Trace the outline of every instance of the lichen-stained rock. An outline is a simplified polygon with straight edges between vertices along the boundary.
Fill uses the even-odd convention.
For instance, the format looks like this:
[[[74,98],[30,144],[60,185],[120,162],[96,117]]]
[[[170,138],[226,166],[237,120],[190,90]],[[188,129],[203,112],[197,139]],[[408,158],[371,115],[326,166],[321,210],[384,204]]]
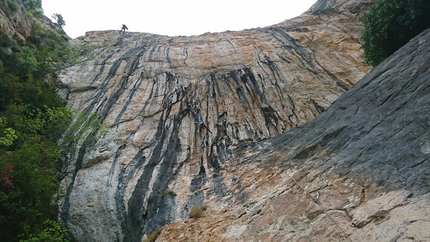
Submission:
[[[240,193],[233,196],[229,184],[230,180],[221,175],[228,160],[235,157],[246,158],[235,151],[258,141],[268,139],[314,119],[371,69],[363,65],[359,39],[362,26],[358,21],[359,7],[364,1],[345,0],[315,8],[299,17],[269,27],[232,32],[208,33],[197,36],[164,36],[131,32],[121,35],[116,31],[95,31],[71,42],[75,45],[89,44],[94,48],[81,64],[70,67],[60,76],[65,88],[60,91],[71,107],[85,114],[94,113],[109,128],[99,140],[84,136],[66,157],[60,195],[60,218],[79,241],[140,241],[143,236],[170,223],[187,218],[191,208],[213,201],[211,209],[225,209],[233,198],[238,203],[246,202],[248,194]],[[251,175],[245,183],[257,190],[271,190],[277,181],[268,179],[258,184]],[[237,237],[243,226],[226,228]],[[212,133],[198,127],[197,121],[201,118]],[[259,214],[260,201],[255,201],[253,213]],[[321,211],[315,210],[309,217],[317,217]],[[345,198],[337,207],[348,203]],[[332,193],[333,200],[341,195]]]

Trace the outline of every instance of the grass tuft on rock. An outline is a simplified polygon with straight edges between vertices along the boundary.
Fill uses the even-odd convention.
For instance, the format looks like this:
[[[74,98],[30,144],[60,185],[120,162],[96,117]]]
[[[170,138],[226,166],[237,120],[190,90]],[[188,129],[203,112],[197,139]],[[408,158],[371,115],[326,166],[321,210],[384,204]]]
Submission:
[[[146,238],[146,239],[143,240],[143,242],[152,242],[156,241],[156,240],[161,232],[161,231],[162,230],[158,229],[154,231],[149,234]]]
[[[193,207],[190,212],[189,217],[192,218],[196,219],[201,218],[204,216],[204,209],[200,206],[198,207]]]

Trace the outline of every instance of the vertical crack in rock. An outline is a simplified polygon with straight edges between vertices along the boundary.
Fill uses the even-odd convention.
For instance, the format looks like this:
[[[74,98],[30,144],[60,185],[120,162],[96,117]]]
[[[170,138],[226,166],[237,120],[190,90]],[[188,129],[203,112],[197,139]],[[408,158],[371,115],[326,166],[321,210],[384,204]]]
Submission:
[[[264,31],[266,31],[272,35],[277,41],[281,43],[283,48],[289,47],[288,48],[288,50],[295,52],[298,56],[302,57],[299,59],[307,64],[303,66],[309,66],[311,70],[315,70],[314,64],[311,62],[313,61],[310,54],[310,50],[303,47],[293,38],[286,32],[276,28],[268,28]]]
[[[208,179],[205,168],[203,164],[203,160],[200,161],[199,173],[191,180],[190,187],[190,192],[192,192],[192,195],[188,201],[182,212],[182,219],[186,218],[193,207],[197,207],[201,205],[203,203],[204,199],[204,193],[201,189],[208,181]]]
[[[120,86],[118,88],[114,93],[108,100],[104,106],[100,113],[100,117],[101,121],[104,121],[110,110],[117,102],[122,93],[124,92],[128,84],[130,75],[135,69],[138,64],[141,55],[143,50],[139,48],[135,48],[127,52],[123,57],[116,61],[114,63],[112,67],[109,71],[109,77],[111,77],[117,74],[117,71],[122,61],[124,60],[133,59],[129,63],[129,68],[126,76],[124,80],[121,80]],[[101,87],[102,90],[107,88],[106,85],[110,78],[107,78],[106,78],[104,87]],[[95,97],[93,103],[97,103],[100,101],[97,99]]]
[[[265,124],[267,129],[268,130],[270,135],[275,135],[279,133],[277,129],[278,125],[278,122],[281,121],[275,110],[269,106],[267,107],[265,107],[261,108],[265,120]]]
[[[165,126],[167,121],[163,116],[167,117],[170,112],[171,106],[169,106],[160,120],[156,135],[157,142],[147,163],[144,167],[141,175],[128,202],[128,209],[126,213],[126,220],[123,228],[127,236],[127,240],[136,241],[140,240],[145,233],[151,232],[171,222],[173,218],[175,201],[173,197],[169,196],[165,193],[172,178],[174,170],[174,166],[178,163],[177,157],[181,148],[178,133],[183,117],[186,113],[175,116],[172,121],[172,126],[171,135],[168,134],[169,130]]]
[[[135,82],[133,87],[124,106],[122,108],[120,112],[115,119],[115,124],[120,122],[122,116],[125,112],[132,101],[133,98],[136,92],[137,91],[138,91],[141,84],[143,80],[143,72],[142,72],[138,80]]]
[[[145,164],[146,158],[143,154],[143,149],[141,149],[132,159],[130,163],[121,169],[120,173],[118,175],[118,180],[117,187],[115,193],[115,200],[117,212],[117,218],[124,228],[127,226],[126,219],[127,210],[124,199],[126,189],[132,179],[137,171]],[[125,145],[121,148],[124,149]]]
[[[283,96],[281,92],[281,90],[277,81],[278,78],[282,78],[279,74],[279,73],[275,64],[269,57],[263,54],[265,56],[260,56],[261,53],[257,55],[257,62],[258,64],[265,74],[266,78],[267,76],[267,81],[270,81],[277,91],[279,93],[275,96],[279,98],[281,105],[282,108],[284,108],[283,100]],[[263,64],[264,64],[269,67],[270,72],[269,71],[265,68]],[[263,82],[266,81],[263,77]],[[273,73],[273,75],[269,73]],[[256,51],[258,51],[257,48]],[[273,76],[273,79],[271,77]]]
[[[90,85],[92,85],[97,81],[104,71],[104,69],[108,60],[109,60],[113,57],[112,56],[116,54],[115,52],[114,52],[110,54],[102,61],[100,69],[98,73],[97,74],[90,83]]]
[[[174,68],[175,66],[173,62],[170,57],[170,48],[167,48],[166,53],[166,59],[168,63],[170,68]]]
[[[109,172],[107,184],[108,187],[112,186],[112,181],[115,171],[116,166],[119,158],[121,156],[122,152],[126,146],[125,144],[118,147],[118,148],[116,152],[110,169]],[[123,175],[119,176],[122,177],[122,176]]]
[[[84,162],[84,155],[85,157],[87,147],[91,145],[94,141],[89,137],[92,135],[88,135],[81,146],[79,147],[78,152],[72,173],[71,181],[70,182],[67,186],[66,192],[63,203],[60,206],[60,215],[59,215],[62,222],[67,225],[69,221],[70,212],[69,214],[69,212],[71,204],[70,203],[70,197],[74,187],[77,175]]]
[[[259,98],[260,99],[254,98],[253,102],[257,100],[262,100],[262,102],[267,102],[267,100],[263,93],[260,89],[259,85],[251,68],[244,68],[243,70],[244,74],[240,76],[240,80],[244,82],[247,86],[247,88],[248,92],[253,93],[255,92]],[[250,85],[249,89],[248,86],[248,85]]]
[[[337,85],[343,89],[343,90],[347,91],[351,88],[349,87],[344,83],[335,75],[329,71],[322,65],[317,61],[318,66],[333,80],[335,80]]]

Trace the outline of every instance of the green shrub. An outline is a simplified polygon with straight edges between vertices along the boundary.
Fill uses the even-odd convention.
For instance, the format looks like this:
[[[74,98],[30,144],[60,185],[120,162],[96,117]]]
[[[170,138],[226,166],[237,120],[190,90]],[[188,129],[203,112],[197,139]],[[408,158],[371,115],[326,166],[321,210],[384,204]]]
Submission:
[[[29,46],[23,46],[20,51],[16,54],[21,66],[20,70],[22,74],[27,75],[36,71],[38,66],[39,66],[39,63],[35,56],[35,50],[28,47]]]
[[[166,195],[171,196],[169,197],[174,197],[178,195],[173,191],[171,190],[167,190],[163,193]]]
[[[12,145],[15,140],[17,139],[16,131],[14,129],[7,126],[7,120],[1,117],[0,118],[0,152],[2,152],[2,147],[6,148]]]
[[[60,225],[54,222],[58,216],[58,208],[56,204],[56,195],[58,191],[62,159],[58,142],[63,133],[69,126],[72,115],[65,106],[63,101],[57,94],[55,90],[56,78],[56,71],[64,67],[70,52],[66,40],[57,34],[39,27],[39,31],[35,31],[25,46],[20,46],[5,34],[0,32],[0,237],[2,241],[67,241],[60,235],[64,232]]]
[[[73,113],[73,119],[67,130],[65,132],[61,144],[65,150],[70,151],[65,147],[74,147],[69,145],[78,142],[83,139],[86,139],[88,145],[95,144],[97,141],[99,139],[105,135],[107,131],[107,125],[99,120],[96,113],[87,114],[81,111],[77,110],[72,110],[69,112]]]
[[[49,29],[45,29],[41,26],[37,24],[33,24],[32,29],[32,34],[29,39],[30,45],[37,49],[35,55],[40,64],[37,72],[40,76],[44,77],[48,74],[56,73],[70,66],[78,64],[82,61],[82,57],[90,53],[93,48],[88,45],[83,45],[76,48],[71,48],[65,40],[65,37]]]
[[[0,47],[6,48],[13,47],[11,46],[16,45],[16,42],[6,34],[2,32],[0,32]]]
[[[364,51],[365,63],[372,66],[376,66],[418,34],[430,27],[430,0],[377,0],[372,7],[359,19],[364,25],[364,29],[361,36],[362,43],[362,47]]]
[[[8,1],[8,6],[9,8],[13,13],[17,13],[19,9],[18,5],[11,1]]]
[[[42,3],[41,0],[24,0],[24,7],[29,10],[36,10],[41,8],[42,7]]]
[[[61,225],[57,222],[52,220],[48,220],[44,222],[45,228],[38,233],[36,234],[31,234],[28,239],[24,239],[19,241],[22,242],[38,242],[42,241],[57,242],[68,242],[69,240],[67,237],[68,230],[65,229],[61,227]]]

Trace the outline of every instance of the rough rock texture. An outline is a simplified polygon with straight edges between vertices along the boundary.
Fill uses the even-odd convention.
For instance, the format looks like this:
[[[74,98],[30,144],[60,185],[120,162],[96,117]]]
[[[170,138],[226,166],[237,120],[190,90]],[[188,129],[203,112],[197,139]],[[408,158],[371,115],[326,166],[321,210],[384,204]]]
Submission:
[[[180,221],[167,226],[162,231],[157,241],[430,241],[430,119],[430,29],[414,39],[373,70],[333,104],[328,110],[310,122],[271,139],[259,142],[252,147],[240,148],[234,152],[236,157],[227,161],[219,176],[223,177],[226,196],[221,199],[214,198],[205,202],[206,214],[203,218]]]
[[[22,0],[0,0],[0,32],[4,33],[9,37],[17,41],[20,45],[24,45],[29,37],[31,37],[33,24],[36,24],[47,30],[52,31],[62,36],[65,40],[69,40],[70,38],[58,24],[54,23],[47,17],[43,15],[43,9],[33,9],[31,12],[25,8]],[[17,12],[13,12],[9,6],[9,2],[15,4],[18,8]]]
[[[71,41],[75,45],[89,44],[95,47],[82,64],[67,69],[61,77],[65,87],[61,92],[71,107],[82,110],[86,114],[93,112],[109,127],[106,134],[98,140],[84,138],[66,158],[60,196],[60,218],[79,241],[140,241],[144,235],[172,223],[165,231],[186,223],[191,208],[206,204],[211,215],[198,220],[180,233],[192,240],[208,239],[212,240],[237,238],[245,241],[267,235],[301,238],[312,234],[324,236],[346,236],[342,233],[323,232],[336,230],[334,225],[314,231],[293,224],[283,227],[288,222],[306,222],[348,216],[341,208],[349,203],[358,204],[367,200],[350,201],[337,190],[321,193],[321,201],[334,200],[329,213],[308,201],[286,175],[291,174],[300,182],[310,172],[320,175],[313,185],[315,189],[333,181],[325,181],[325,173],[317,169],[320,162],[296,162],[297,167],[286,169],[265,159],[257,163],[258,157],[250,161],[247,157],[258,151],[263,157],[272,147],[250,150],[250,146],[262,147],[269,143],[260,142],[310,121],[326,110],[333,102],[369,71],[369,67],[364,66],[359,41],[362,25],[357,21],[358,16],[372,1],[345,0],[341,1],[320,1],[308,12],[299,17],[269,27],[235,32],[209,33],[198,36],[163,36],[141,33],[129,33],[119,36],[118,31],[90,32],[81,38]],[[302,133],[294,138],[322,142],[306,148],[297,143],[293,161],[311,156],[330,138],[342,133],[340,128],[330,128],[335,132],[322,139],[317,132],[313,138]],[[282,140],[278,140],[279,146],[273,148],[280,161],[291,156],[283,152]],[[345,193],[351,191],[361,197],[360,192],[371,185],[364,183],[363,189],[345,186]],[[212,133],[199,128],[196,123],[201,116]],[[362,211],[357,218],[357,224],[368,223]],[[344,183],[344,177],[333,179],[339,186]],[[163,231],[160,238],[167,240],[168,233]],[[295,204],[301,208],[292,207],[284,211],[288,204]],[[280,224],[267,224],[275,218]],[[237,226],[228,226],[231,221],[237,221]],[[335,155],[327,149],[327,156]],[[310,216],[304,216],[310,210]]]
[[[31,32],[31,18],[28,17],[26,11],[22,5],[22,2],[19,0],[2,0],[0,3],[3,6],[0,9],[0,31],[13,38],[20,42],[21,44],[26,42],[26,39],[30,36]],[[18,11],[14,13],[8,6],[8,2],[12,2],[18,6]]]

